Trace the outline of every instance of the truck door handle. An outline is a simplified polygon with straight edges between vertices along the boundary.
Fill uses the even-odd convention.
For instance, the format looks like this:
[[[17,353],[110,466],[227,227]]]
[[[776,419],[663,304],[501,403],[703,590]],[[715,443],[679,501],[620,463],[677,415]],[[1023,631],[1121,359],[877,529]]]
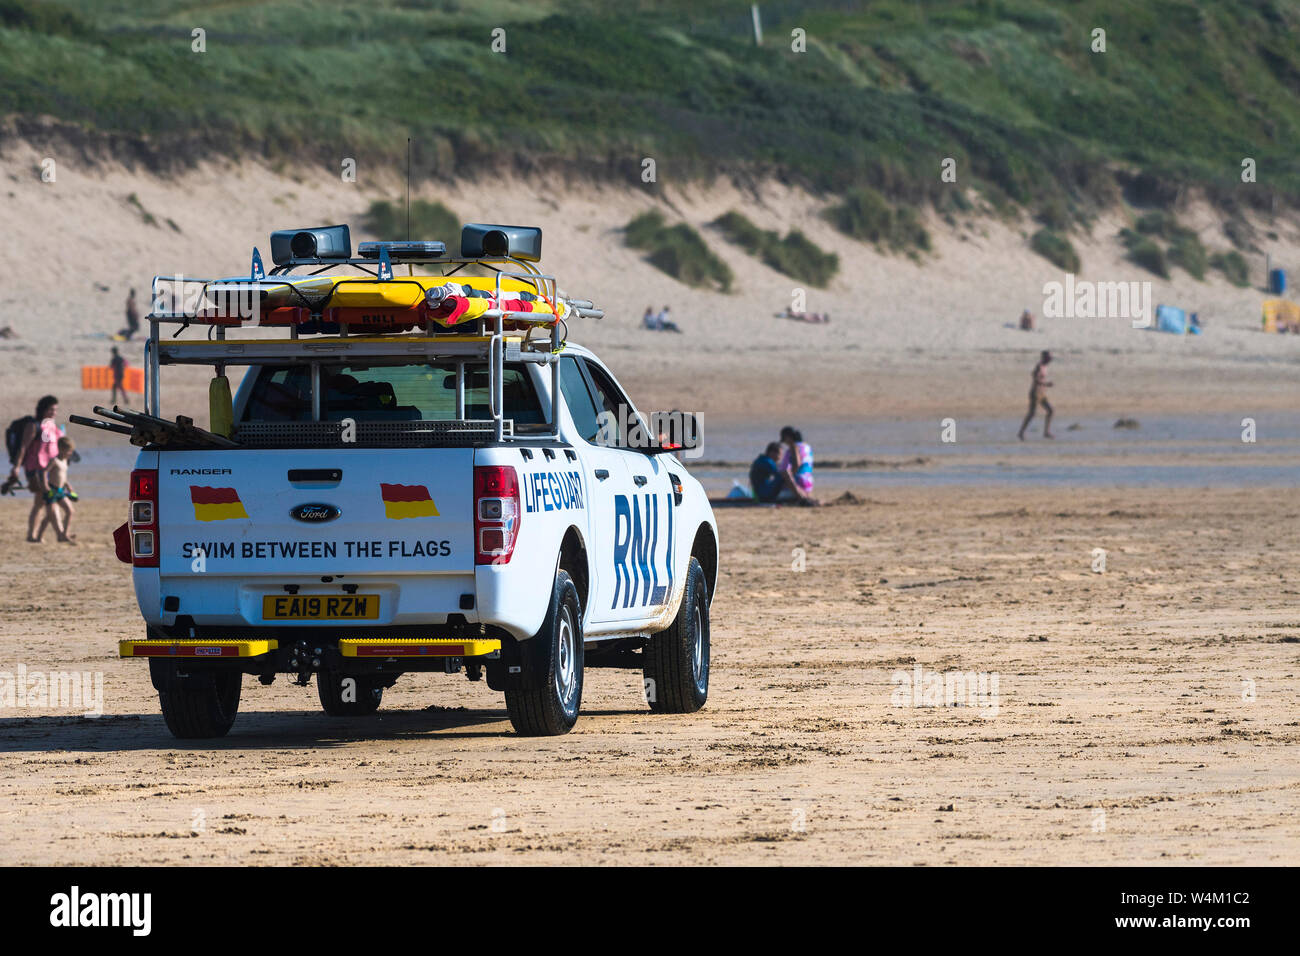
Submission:
[[[638,486],[644,486],[648,480],[646,476],[640,475],[634,475],[633,477],[634,483]]]
[[[608,470],[604,469],[596,469],[594,473],[596,478],[599,480],[606,480],[609,476]]]
[[[342,474],[341,469],[289,469],[287,473],[288,480],[292,483],[301,482],[340,482]]]

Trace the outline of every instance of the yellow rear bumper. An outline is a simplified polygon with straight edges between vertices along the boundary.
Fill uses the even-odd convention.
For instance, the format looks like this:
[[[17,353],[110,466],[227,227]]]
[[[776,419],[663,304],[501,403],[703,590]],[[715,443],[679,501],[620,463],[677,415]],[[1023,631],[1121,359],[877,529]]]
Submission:
[[[343,639],[338,642],[342,657],[363,658],[477,657],[501,650],[501,641],[493,639]]]
[[[217,640],[211,641],[189,640],[128,640],[119,642],[119,656],[123,658],[144,657],[161,657],[203,659],[240,658],[257,657],[278,648],[277,640]]]

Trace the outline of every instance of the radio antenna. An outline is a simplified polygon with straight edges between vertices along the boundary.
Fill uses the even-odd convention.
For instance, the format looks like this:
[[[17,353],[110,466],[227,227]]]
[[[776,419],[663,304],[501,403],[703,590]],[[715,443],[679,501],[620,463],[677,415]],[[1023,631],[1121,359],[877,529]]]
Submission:
[[[409,243],[411,237],[410,232],[410,178],[411,156],[411,139],[408,135],[407,148],[406,179],[406,238]]]

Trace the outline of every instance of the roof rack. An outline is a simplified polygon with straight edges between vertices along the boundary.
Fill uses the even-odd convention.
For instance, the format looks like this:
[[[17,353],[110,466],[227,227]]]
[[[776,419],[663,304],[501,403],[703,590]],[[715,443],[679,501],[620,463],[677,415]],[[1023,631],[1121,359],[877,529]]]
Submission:
[[[588,300],[570,297],[559,290],[555,276],[542,273],[531,261],[540,257],[540,228],[467,224],[462,233],[462,255],[448,256],[443,242],[364,242],[354,258],[346,225],[272,233],[274,267],[268,275],[256,248],[248,278],[188,279],[183,276],[155,276],[151,285],[150,333],[145,346],[145,408],[152,427],[160,429],[160,367],[167,364],[252,365],[270,363],[305,363],[312,368],[313,422],[320,422],[320,365],[327,357],[348,356],[395,363],[420,358],[447,358],[456,362],[456,408],[464,433],[484,433],[489,420],[464,420],[466,363],[486,361],[489,371],[489,406],[492,438],[497,442],[521,439],[504,415],[504,366],[507,361],[551,366],[550,434],[528,431],[528,440],[559,440],[559,357],[566,344],[561,332],[571,317],[603,319],[604,313]],[[338,290],[352,282],[409,284],[419,291],[399,332],[349,334],[348,323],[331,324],[326,317],[340,310],[330,305]],[[437,326],[427,306],[442,299],[414,278],[414,266],[453,267],[440,278],[449,278],[472,264],[493,271],[492,305],[461,329]],[[229,331],[260,326],[262,301],[284,302],[288,339],[232,337]],[[503,289],[505,279],[533,287],[532,299],[543,300],[552,312],[524,311],[500,307],[520,291]],[[210,330],[206,340],[179,340],[181,333],[195,323]],[[341,266],[354,267],[366,276],[338,278],[325,272]],[[249,314],[229,307],[231,298],[250,303]],[[314,266],[316,271],[290,282],[293,270]],[[393,275],[393,264],[407,265],[410,278]],[[180,324],[174,335],[163,337],[162,326]],[[533,336],[533,330],[549,326],[549,337]],[[507,330],[507,324],[532,326],[524,331]]]

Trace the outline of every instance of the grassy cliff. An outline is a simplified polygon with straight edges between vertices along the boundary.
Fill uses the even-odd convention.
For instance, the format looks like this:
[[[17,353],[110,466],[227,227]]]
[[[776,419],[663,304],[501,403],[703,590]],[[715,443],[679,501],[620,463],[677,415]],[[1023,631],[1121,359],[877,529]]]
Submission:
[[[712,0],[375,0],[365,3],[272,0],[205,6],[175,0],[0,0],[0,111],[17,134],[30,136],[52,117],[61,130],[161,164],[191,162],[208,154],[304,160],[337,168],[344,157],[396,166],[412,136],[416,174],[460,175],[491,168],[555,168],[640,183],[643,157],[655,158],[659,183],[721,172],[737,176],[774,174],[837,194],[868,186],[896,201],[950,203],[954,189],[939,177],[944,158],[955,159],[958,185],[977,187],[993,205],[1019,204],[1066,225],[1124,190],[1139,204],[1167,204],[1182,186],[1195,183],[1224,204],[1261,205],[1300,197],[1300,99],[1300,0],[1234,0],[1229,4],[1176,0],[895,0],[762,3],[765,43],[755,46],[747,3]],[[1258,183],[1241,184],[1241,162],[1256,161]],[[194,29],[205,30],[206,53],[192,52]],[[1105,29],[1106,52],[1093,52],[1095,29]],[[806,34],[806,52],[791,49],[796,28]],[[492,51],[496,29],[504,30],[505,53]]]

